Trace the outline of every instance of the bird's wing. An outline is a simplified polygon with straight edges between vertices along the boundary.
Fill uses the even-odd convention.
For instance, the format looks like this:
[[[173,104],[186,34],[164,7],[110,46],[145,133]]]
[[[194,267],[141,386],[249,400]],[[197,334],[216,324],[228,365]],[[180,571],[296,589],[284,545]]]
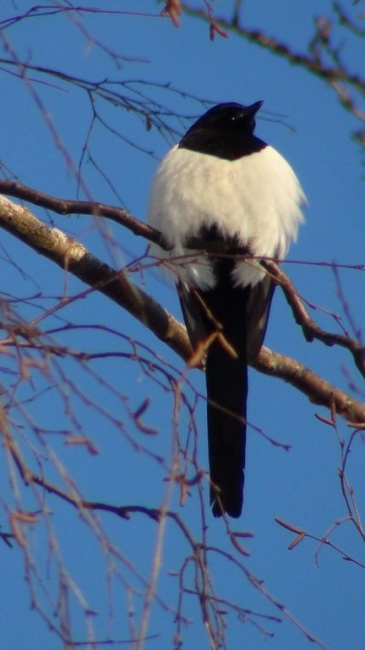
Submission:
[[[258,354],[263,343],[266,331],[271,304],[272,299],[274,292],[275,286],[268,274],[263,280],[255,285],[251,290],[246,308],[246,334],[247,356],[248,360],[254,359]]]
[[[185,282],[180,280],[177,285],[178,294],[185,323],[192,346],[195,349],[202,340],[206,339],[209,333],[207,326],[206,319],[199,300],[199,290],[191,287]]]
[[[248,360],[254,359],[258,354],[263,343],[266,331],[270,309],[275,287],[268,275],[250,291],[246,306],[246,333],[247,355]],[[207,338],[211,329],[207,324],[207,320],[201,306],[199,297],[201,293],[198,289],[191,288],[186,282],[180,280],[177,285],[178,294],[184,319],[193,349],[203,340]]]

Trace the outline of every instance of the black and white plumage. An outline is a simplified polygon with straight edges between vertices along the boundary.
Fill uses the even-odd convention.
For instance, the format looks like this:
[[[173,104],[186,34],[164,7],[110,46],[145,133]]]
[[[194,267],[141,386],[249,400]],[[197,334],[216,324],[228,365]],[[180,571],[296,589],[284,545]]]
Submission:
[[[296,240],[299,225],[303,220],[301,208],[305,198],[297,177],[290,166],[279,153],[254,135],[255,117],[263,102],[246,107],[236,103],[219,104],[211,109],[195,122],[178,144],[172,148],[162,161],[155,175],[150,200],[148,218],[151,225],[162,233],[172,249],[167,252],[152,246],[152,254],[164,260],[164,267],[173,277],[177,285],[185,321],[193,347],[201,343],[207,346],[206,371],[208,436],[212,510],[216,517],[226,513],[237,518],[242,511],[246,436],[247,360],[256,356],[263,342],[274,286],[257,259],[243,259],[243,257],[284,259],[292,240]],[[206,243],[206,252],[185,247],[193,237]]]

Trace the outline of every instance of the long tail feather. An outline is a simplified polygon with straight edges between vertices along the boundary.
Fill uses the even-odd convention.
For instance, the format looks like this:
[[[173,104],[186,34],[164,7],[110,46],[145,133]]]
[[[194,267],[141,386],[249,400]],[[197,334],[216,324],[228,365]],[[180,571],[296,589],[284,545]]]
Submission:
[[[186,283],[180,282],[178,288],[184,317],[192,344],[194,348],[201,342],[207,342],[213,335],[213,339],[208,348],[206,368],[208,436],[209,458],[211,483],[210,498],[214,516],[220,516],[225,512],[233,517],[239,517],[242,511],[246,441],[246,406],[248,386],[247,373],[247,359],[255,357],[260,349],[265,333],[273,291],[273,286],[270,278],[266,277],[254,287],[245,287],[233,286],[231,276],[233,260],[223,259],[215,264],[218,281],[214,288],[206,291],[189,287]]]
[[[225,512],[234,517],[239,517],[242,511],[245,457],[246,435],[247,366],[245,356],[242,351],[235,359],[217,340],[209,348],[206,368],[208,436],[210,472],[211,483],[210,498],[214,516],[220,516]]]

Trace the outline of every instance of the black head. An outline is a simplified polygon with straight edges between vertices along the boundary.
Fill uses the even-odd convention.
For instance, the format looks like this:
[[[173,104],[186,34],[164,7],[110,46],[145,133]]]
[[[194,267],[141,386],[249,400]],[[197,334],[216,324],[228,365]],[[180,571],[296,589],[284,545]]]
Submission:
[[[218,104],[209,110],[192,125],[180,142],[179,147],[230,160],[235,160],[259,150],[267,145],[254,136],[255,123],[255,116],[264,102],[259,101],[247,107],[237,103],[228,103]]]

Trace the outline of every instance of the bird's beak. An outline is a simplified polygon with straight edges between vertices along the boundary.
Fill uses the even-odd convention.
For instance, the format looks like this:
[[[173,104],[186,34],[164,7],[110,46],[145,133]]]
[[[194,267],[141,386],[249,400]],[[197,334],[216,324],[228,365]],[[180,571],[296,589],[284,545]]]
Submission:
[[[262,106],[264,102],[260,100],[249,106],[244,107],[242,111],[242,117],[249,120],[253,118],[260,109]]]

